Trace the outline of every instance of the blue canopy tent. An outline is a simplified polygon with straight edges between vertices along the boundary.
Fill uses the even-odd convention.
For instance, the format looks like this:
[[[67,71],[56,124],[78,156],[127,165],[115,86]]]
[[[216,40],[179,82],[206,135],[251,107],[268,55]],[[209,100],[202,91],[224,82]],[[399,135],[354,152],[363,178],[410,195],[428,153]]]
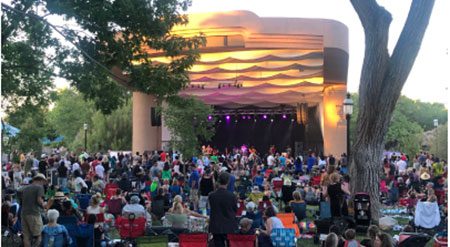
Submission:
[[[17,128],[2,121],[1,124],[1,128],[2,132],[4,132],[7,136],[11,137],[15,137],[20,131],[21,130]]]
[[[49,145],[53,143],[61,143],[64,139],[64,137],[63,136],[59,136],[55,138],[56,139],[50,140],[50,139],[46,137],[41,139],[41,143],[44,145]]]

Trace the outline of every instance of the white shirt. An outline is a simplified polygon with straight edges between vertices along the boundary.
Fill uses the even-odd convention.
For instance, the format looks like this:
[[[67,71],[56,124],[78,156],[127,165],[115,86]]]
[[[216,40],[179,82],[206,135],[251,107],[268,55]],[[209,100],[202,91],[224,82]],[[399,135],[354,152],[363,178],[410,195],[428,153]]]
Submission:
[[[76,162],[72,165],[72,172],[76,171],[77,170],[81,171],[80,165]]]
[[[103,165],[99,164],[97,166],[96,164],[95,171],[96,175],[103,179],[104,177],[104,173],[105,169],[104,169]]]
[[[81,192],[81,188],[83,187],[87,188],[88,187],[84,180],[80,177],[77,177],[74,181],[75,192]]]
[[[275,161],[276,161],[273,155],[269,155],[267,158],[267,163],[269,167],[273,166],[275,165]]]
[[[401,172],[405,172],[407,168],[407,163],[403,160],[399,160],[396,165],[397,165],[398,170],[401,174]]]
[[[122,211],[122,214],[133,213],[137,216],[135,217],[144,217],[146,214],[145,208],[140,204],[128,204],[126,205],[125,205]]]

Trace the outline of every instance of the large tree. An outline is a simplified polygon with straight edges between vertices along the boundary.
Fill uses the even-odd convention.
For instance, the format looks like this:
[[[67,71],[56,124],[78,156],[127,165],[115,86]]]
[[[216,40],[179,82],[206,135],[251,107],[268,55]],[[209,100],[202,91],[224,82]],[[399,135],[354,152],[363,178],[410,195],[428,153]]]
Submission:
[[[186,15],[182,14],[190,4],[190,0],[127,0],[105,1],[52,1],[16,0],[10,5],[2,3],[2,76],[8,79],[8,87],[2,88],[2,93],[16,92],[11,100],[30,93],[38,95],[37,99],[44,99],[44,90],[52,85],[49,79],[56,70],[57,75],[66,79],[90,100],[104,113],[110,113],[124,103],[127,90],[142,92],[155,95],[160,100],[175,95],[189,83],[188,70],[199,57],[197,49],[205,42],[201,36],[183,37],[171,33],[171,29],[176,25],[186,24],[188,20]],[[159,63],[152,61],[149,51],[157,51],[163,56],[169,57],[169,63]],[[52,38],[50,29],[72,44],[68,46],[58,43]],[[50,16],[63,17],[67,22],[63,26],[49,21]],[[55,54],[49,59],[57,68],[47,66],[50,62],[42,61],[49,54]],[[23,34],[32,46],[21,47]],[[54,49],[49,53],[44,50],[49,47]],[[44,78],[30,80],[31,76]],[[16,88],[21,83],[26,85]],[[26,72],[17,69],[22,67]],[[24,57],[17,56],[18,52]]]
[[[381,171],[381,161],[385,138],[394,109],[404,84],[410,72],[421,45],[431,14],[434,4],[434,0],[413,0],[411,4],[407,19],[392,54],[389,54],[387,46],[388,45],[389,29],[392,19],[391,14],[374,0],[350,0],[359,17],[365,32],[365,53],[360,80],[359,93],[359,111],[356,130],[357,134],[355,141],[352,146],[352,157],[350,170],[352,179],[351,188],[353,192],[368,192],[371,197],[372,203],[371,209],[374,220],[378,220],[380,204],[379,199],[379,179]]]

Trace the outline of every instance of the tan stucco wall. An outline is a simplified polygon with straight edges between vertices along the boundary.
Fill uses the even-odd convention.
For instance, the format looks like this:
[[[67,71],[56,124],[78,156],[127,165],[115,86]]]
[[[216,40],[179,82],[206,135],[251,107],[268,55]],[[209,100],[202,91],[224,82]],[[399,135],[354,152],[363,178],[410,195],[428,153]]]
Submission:
[[[346,122],[344,117],[340,113],[341,106],[346,95],[346,86],[340,87],[329,87],[325,89],[323,97],[322,107],[323,115],[322,114],[323,120],[322,122],[323,126],[324,154],[327,155],[332,154],[336,157],[340,157],[341,154],[345,152],[346,154]]]
[[[132,149],[133,153],[138,152],[142,153],[145,151],[151,151],[155,150],[160,149],[161,143],[161,127],[153,127],[151,124],[151,107],[156,107],[155,97],[151,95],[146,94],[137,92],[133,92],[133,107],[132,111],[133,119],[132,117],[133,123],[132,124],[133,128],[132,143]]]

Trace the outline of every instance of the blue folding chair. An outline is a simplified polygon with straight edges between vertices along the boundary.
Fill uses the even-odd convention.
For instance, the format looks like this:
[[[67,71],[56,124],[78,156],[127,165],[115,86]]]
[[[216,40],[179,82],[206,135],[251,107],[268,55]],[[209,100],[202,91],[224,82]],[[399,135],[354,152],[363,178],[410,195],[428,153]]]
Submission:
[[[295,237],[295,230],[291,228],[274,228],[276,229],[272,229],[271,237],[272,243],[274,247],[291,247],[296,246]]]
[[[77,202],[78,200],[79,209],[83,211],[84,212],[86,211],[88,206],[89,206],[90,198],[91,200],[91,195],[87,194],[80,194],[76,196]]]
[[[70,247],[77,247],[77,241],[74,241],[78,238],[77,237],[79,234],[78,219],[74,216],[61,216],[60,218],[59,216],[57,223],[61,225],[65,226],[69,234],[69,236],[73,239],[72,244],[70,244]]]
[[[80,224],[79,226],[78,235],[76,239],[78,247],[93,247],[94,245],[94,225],[92,224]]]

